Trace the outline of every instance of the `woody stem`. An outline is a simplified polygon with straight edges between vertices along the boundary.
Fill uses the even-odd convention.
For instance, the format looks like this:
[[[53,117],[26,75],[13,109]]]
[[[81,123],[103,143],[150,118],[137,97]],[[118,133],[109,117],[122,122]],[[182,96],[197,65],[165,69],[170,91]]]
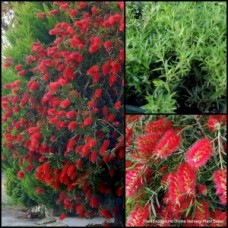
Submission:
[[[221,169],[223,169],[222,160],[221,147],[221,138],[220,140],[221,133],[219,129],[218,134],[218,149],[219,157],[220,161]]]

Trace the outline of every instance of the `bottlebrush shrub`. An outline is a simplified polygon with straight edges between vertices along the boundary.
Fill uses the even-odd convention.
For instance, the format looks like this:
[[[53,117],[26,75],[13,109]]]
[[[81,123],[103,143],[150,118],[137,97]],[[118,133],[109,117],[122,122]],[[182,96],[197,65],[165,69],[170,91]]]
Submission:
[[[226,153],[227,115],[165,115],[161,116],[153,115],[126,115],[126,129],[125,129],[126,141],[126,226],[201,226],[226,226],[227,206],[227,168],[226,161],[227,155]],[[170,221],[176,220],[176,223]]]
[[[59,205],[62,209],[60,218],[63,219],[68,212],[75,213],[80,217],[93,217],[98,213],[108,219],[123,212],[124,172],[123,121],[123,112],[122,105],[124,49],[124,2],[54,2],[58,9],[48,14],[41,12],[36,16],[43,22],[51,17],[57,17],[62,14],[67,15],[68,19],[57,24],[49,31],[50,35],[55,36],[54,42],[49,46],[42,45],[38,42],[33,43],[30,55],[26,56],[26,71],[24,64],[15,66],[20,78],[32,73],[31,79],[26,83],[18,81],[5,85],[5,89],[11,89],[11,94],[2,97],[2,105],[3,111],[2,120],[5,125],[4,140],[3,145],[5,149],[2,159],[9,164],[17,162],[19,168],[17,174],[21,185],[27,185],[26,190],[34,193],[32,197],[38,203],[48,203],[47,197],[54,206]],[[13,58],[9,62],[13,66]]]
[[[157,1],[144,2],[138,5],[130,1],[126,3],[126,67],[126,102],[130,105],[140,106],[146,111],[152,113],[204,113],[206,112],[215,113],[219,112],[226,113],[226,29],[226,2],[164,2]]]

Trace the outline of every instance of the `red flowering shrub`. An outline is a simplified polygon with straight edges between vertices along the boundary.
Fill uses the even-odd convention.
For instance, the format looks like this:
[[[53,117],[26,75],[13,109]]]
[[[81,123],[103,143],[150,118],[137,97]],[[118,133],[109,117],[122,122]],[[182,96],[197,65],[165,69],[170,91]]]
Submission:
[[[141,115],[133,116],[127,115],[125,132],[126,138],[126,208],[127,212],[126,225],[130,227],[143,226],[213,226],[225,226],[226,222],[227,188],[226,146],[226,125],[227,119],[226,115],[192,116],[171,116]]]
[[[123,96],[124,32],[124,2],[105,2],[53,2],[53,9],[48,14],[43,12],[38,13],[37,17],[44,21],[52,17],[57,17],[63,14],[68,16],[68,20],[57,24],[49,31],[50,35],[55,36],[54,42],[49,46],[45,46],[38,42],[32,44],[31,54],[26,57],[26,70],[22,64],[14,66],[13,58],[6,58],[5,67],[13,66],[18,72],[18,76],[32,76],[27,84],[17,81],[10,84],[4,88],[12,90],[9,95],[2,97],[2,105],[3,111],[2,120],[6,126],[3,144],[7,151],[2,158],[19,164],[18,177],[23,184],[23,179],[28,177],[34,180],[35,185],[30,186],[38,196],[37,203],[45,203],[48,194],[54,206],[58,204],[62,212],[59,219],[64,219],[67,212],[74,212],[80,217],[92,217],[98,213],[108,219],[114,216],[123,209],[124,162],[123,131]]]

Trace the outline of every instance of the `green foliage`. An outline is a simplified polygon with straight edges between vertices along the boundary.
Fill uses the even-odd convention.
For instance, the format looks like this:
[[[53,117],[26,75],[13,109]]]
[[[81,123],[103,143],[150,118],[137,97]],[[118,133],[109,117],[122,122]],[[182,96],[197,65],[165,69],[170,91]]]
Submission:
[[[210,112],[223,111],[226,95],[226,3],[206,2],[146,2],[143,9],[141,18],[136,18],[136,13],[133,9],[131,2],[127,2],[126,13],[127,20],[126,25],[126,76],[127,96],[131,95],[132,91],[143,96],[150,102],[153,96],[153,105],[148,105],[143,108],[150,112],[156,112],[162,109],[160,100],[160,96],[156,96],[157,91],[162,92],[163,101],[172,100],[172,106],[166,108],[168,113],[173,112],[174,108],[197,108],[199,112]]]
[[[52,42],[54,38],[48,34],[48,30],[54,26],[57,19],[47,20],[42,21],[36,17],[36,13],[43,12],[45,8],[47,11],[51,9],[51,4],[47,2],[48,3],[34,2],[24,2],[22,3],[16,2],[12,4],[15,17],[10,28],[6,33],[6,36],[9,42],[9,46],[4,47],[3,54],[5,56],[14,56],[14,61],[15,65],[22,61],[29,52],[31,48],[31,43],[34,42],[40,41],[41,43],[48,44]]]
[[[13,68],[7,68],[9,69],[2,68],[1,71],[2,75],[1,80],[2,85],[7,84],[5,83],[10,83],[18,79],[18,75],[17,77],[15,70],[11,69]],[[9,93],[9,90],[6,90],[2,88],[2,96],[3,96]]]
[[[38,204],[26,193],[29,191],[24,191],[24,189],[20,182],[21,181],[17,179],[17,174],[18,168],[16,167],[16,163],[14,163],[14,166],[5,170],[6,180],[7,178],[6,187],[6,193],[12,198],[12,202],[15,204],[22,205],[28,207],[36,206]]]

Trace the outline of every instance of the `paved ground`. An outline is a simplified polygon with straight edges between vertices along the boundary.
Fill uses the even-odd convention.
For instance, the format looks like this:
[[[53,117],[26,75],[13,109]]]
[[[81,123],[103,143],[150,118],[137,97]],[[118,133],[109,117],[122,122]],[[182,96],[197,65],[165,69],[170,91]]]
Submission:
[[[39,220],[37,219],[30,219],[26,218],[26,213],[21,211],[22,210],[11,208],[13,209],[6,208],[2,208],[2,215],[1,213],[2,219],[2,226],[20,226],[27,227],[42,226],[35,223]]]
[[[5,179],[3,173],[2,176],[2,193],[1,197],[2,201],[2,211],[1,215],[2,219],[1,226],[5,226],[10,227],[10,226],[33,227],[46,226],[44,225],[38,225],[38,222],[42,220],[40,219],[28,219],[26,216],[26,212],[25,212],[20,208],[13,206],[9,206],[10,198],[6,193],[5,190]],[[83,219],[75,218],[70,218],[68,217],[62,221],[62,223],[70,227],[81,227],[85,226],[89,224],[101,224],[105,222],[104,218]],[[61,223],[53,223],[52,227],[61,225]],[[113,222],[113,219],[112,219],[107,222]],[[58,217],[54,217],[57,219],[58,221]],[[50,226],[51,224],[47,225]]]
[[[2,224],[0,225],[10,227],[10,226],[33,227],[46,226],[44,225],[40,225],[36,224],[42,219],[30,219],[26,218],[26,213],[18,209],[10,208],[12,209],[2,208]],[[85,219],[73,218],[67,218],[63,220],[62,223],[70,227],[84,227],[89,224],[100,224],[104,223],[105,220],[102,218]],[[49,224],[50,225],[46,224],[49,226],[51,225],[53,228],[54,224],[56,226],[62,225],[58,223],[54,223],[53,225]],[[113,222],[112,218],[109,222]],[[58,219],[57,217],[54,218]]]

